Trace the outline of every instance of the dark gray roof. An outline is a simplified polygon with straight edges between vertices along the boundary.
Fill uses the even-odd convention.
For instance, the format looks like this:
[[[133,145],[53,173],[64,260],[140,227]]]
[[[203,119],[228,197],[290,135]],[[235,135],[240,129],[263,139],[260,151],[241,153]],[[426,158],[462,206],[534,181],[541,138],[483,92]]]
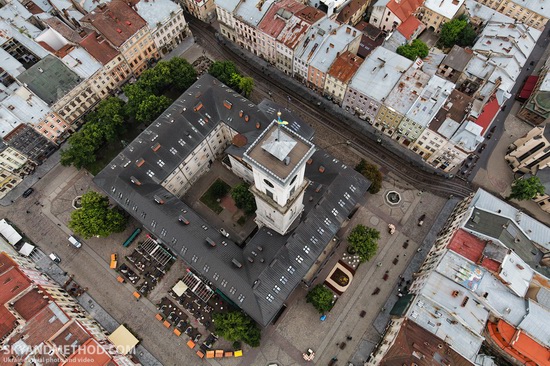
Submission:
[[[33,91],[37,96],[50,106],[65,95],[83,80],[74,72],[65,65],[62,61],[51,55],[48,55],[30,68],[19,75],[17,78],[20,82],[27,85],[29,89]]]
[[[454,70],[461,72],[463,71],[470,60],[473,56],[473,53],[469,50],[467,51],[463,48],[459,46],[455,45],[443,60],[442,63],[450,67]]]
[[[159,185],[219,123],[223,122],[240,134],[247,136],[250,144],[275,118],[276,106],[263,102],[260,108],[208,75],[200,79],[94,178],[95,183],[195,270],[263,326],[270,322],[339,229],[342,223],[363,198],[370,183],[357,173],[323,151],[317,151],[312,157],[312,163],[306,167],[306,177],[313,182],[305,192],[305,209],[295,230],[284,236],[263,228],[242,248],[233,243],[212,247],[206,244],[206,236],[218,242],[225,240],[213,227],[205,231],[202,226],[208,224],[183,202]],[[308,126],[296,122],[296,131],[304,131],[308,140],[314,133]],[[177,221],[182,211],[191,224],[183,225]],[[231,146],[227,151],[240,153],[246,149]],[[155,203],[154,196],[162,197],[166,201],[162,205]],[[242,263],[241,269],[232,264],[233,258]],[[138,179],[142,185],[131,184],[131,177]],[[162,147],[155,151],[151,148],[158,142]],[[141,159],[146,162],[138,168],[135,163]],[[238,113],[250,116],[247,123]],[[319,172],[319,165],[324,165],[324,173]],[[323,187],[320,192],[314,192],[319,185]],[[253,257],[255,262],[249,263],[247,257]],[[262,128],[256,129],[256,122],[260,122]],[[257,257],[252,256],[251,251],[256,251]],[[296,120],[289,115],[288,121]]]

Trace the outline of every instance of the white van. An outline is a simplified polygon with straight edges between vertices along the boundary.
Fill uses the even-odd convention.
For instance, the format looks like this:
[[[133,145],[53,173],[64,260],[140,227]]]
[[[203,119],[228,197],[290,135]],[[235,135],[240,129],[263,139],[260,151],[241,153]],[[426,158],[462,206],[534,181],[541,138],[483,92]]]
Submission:
[[[82,246],[81,242],[77,240],[74,236],[70,236],[68,239],[71,244],[77,248],[80,248]]]

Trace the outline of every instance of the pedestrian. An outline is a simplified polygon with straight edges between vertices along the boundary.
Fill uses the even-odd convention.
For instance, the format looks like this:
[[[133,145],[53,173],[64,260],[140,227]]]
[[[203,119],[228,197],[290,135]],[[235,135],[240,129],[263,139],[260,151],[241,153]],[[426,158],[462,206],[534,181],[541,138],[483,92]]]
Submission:
[[[31,212],[27,210],[26,213],[29,214]]]

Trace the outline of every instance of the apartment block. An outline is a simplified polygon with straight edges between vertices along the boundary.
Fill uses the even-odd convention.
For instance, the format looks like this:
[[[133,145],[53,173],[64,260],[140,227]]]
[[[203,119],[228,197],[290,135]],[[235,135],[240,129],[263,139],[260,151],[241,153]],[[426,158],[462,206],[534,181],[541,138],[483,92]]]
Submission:
[[[190,14],[204,22],[209,22],[216,18],[216,7],[215,0],[180,0],[184,6]],[[223,0],[224,3],[227,0]]]
[[[281,49],[277,40],[282,31],[286,28],[287,24],[295,17],[295,14],[303,10],[306,6],[294,0],[282,0],[284,1],[274,3],[258,25],[257,29],[258,33],[259,51],[259,55],[272,64],[275,64],[278,58],[278,49]]]
[[[161,0],[147,1],[143,0],[138,2],[134,7],[136,12],[146,21],[155,44],[160,56],[163,57],[176,48],[184,39],[189,31],[187,23],[184,17],[182,7],[178,4],[170,0]],[[211,7],[208,17],[213,15],[213,0],[205,1],[196,1],[194,0],[187,3],[194,3],[198,8],[201,4],[209,3]]]
[[[463,14],[465,9],[464,4],[464,0],[425,0],[419,11],[418,18],[425,24],[427,28],[437,33],[441,30],[441,26],[447,22],[458,17]]]
[[[428,126],[439,110],[447,100],[455,86],[455,84],[439,77],[434,75],[428,82],[414,103],[404,116],[393,137],[398,141],[407,146],[417,140],[417,139]]]
[[[11,173],[17,173],[27,164],[28,160],[25,156],[15,149],[10,146],[6,145],[3,141],[0,141],[0,168]]]
[[[346,4],[338,14],[336,20],[342,24],[347,24],[353,26],[357,25],[363,18],[363,16],[371,2],[370,0],[352,0]]]
[[[114,0],[111,2],[97,6],[94,11],[83,17],[80,21],[96,30],[100,34],[116,49],[121,53],[130,67],[135,77],[137,77],[155,61],[160,57],[152,35],[146,21],[124,1],[120,0]]]
[[[465,49],[455,44],[445,57],[439,66],[437,71],[437,75],[450,81],[456,83],[461,76],[464,70],[473,56],[473,52],[469,49]]]
[[[235,10],[239,4],[241,0],[216,0],[215,2],[217,19],[219,23],[220,27],[221,34],[233,42],[237,42],[236,20],[233,14]]]
[[[504,157],[514,172],[529,173],[534,174],[538,171],[550,167],[550,129],[545,125],[540,127],[536,127],[531,130],[524,136],[515,141],[509,146],[507,155]]]
[[[550,290],[548,279],[550,272],[548,264],[549,250],[546,239],[550,232],[549,228],[499,199],[480,189],[473,195],[460,202],[455,208],[419,270],[415,273],[407,294],[402,296],[391,311],[392,319],[381,342],[368,361],[367,365],[387,364],[398,354],[405,358],[430,359],[447,347],[453,351],[440,354],[446,364],[459,365],[478,365],[484,357],[481,353],[481,344],[513,364],[548,365],[549,345],[547,335],[549,325],[550,303],[545,296]],[[439,350],[431,351],[432,343],[420,348],[404,348],[397,337],[412,323],[432,334]],[[463,357],[458,359],[454,353]]]
[[[382,30],[390,32],[396,29],[399,25],[410,17],[415,15],[418,11],[424,0],[379,0],[374,4],[369,22]]]
[[[2,278],[1,299],[2,323],[0,329],[0,341],[7,350],[17,350],[17,353],[8,351],[3,354],[3,365],[10,366],[25,364],[44,364],[44,360],[49,360],[47,363],[60,365],[81,364],[124,366],[139,365],[117,351],[116,346],[109,342],[107,333],[65,290],[44,274],[27,258],[20,255],[2,239],[0,245],[3,251],[0,255],[0,278]]]
[[[241,1],[234,11],[235,27],[237,38],[237,44],[256,55],[260,54],[259,32],[257,28],[260,22],[275,1],[276,0],[250,0],[248,1]]]
[[[320,44],[315,55],[310,60],[308,67],[307,85],[312,89],[321,92],[324,90],[326,76],[330,67],[338,56],[345,51],[349,51],[356,55],[362,35],[358,30],[348,25],[342,25],[337,28],[331,30],[329,35]]]
[[[359,68],[352,79],[346,92],[342,106],[346,110],[356,115],[360,118],[370,123],[374,121],[382,104],[398,82],[403,74],[409,69],[414,62],[382,47],[378,47],[368,56]]]
[[[536,0],[517,0],[513,1],[509,0],[478,0],[478,2],[507,16],[530,27],[543,31],[550,15],[550,8],[546,5],[544,1]]]
[[[326,74],[326,79],[323,94],[328,97],[334,102],[341,105],[349,83],[354,75],[357,71],[364,60],[355,54],[349,51],[347,51],[337,56],[337,57]]]
[[[418,64],[413,63],[411,67],[403,74],[393,89],[381,105],[377,114],[374,120],[373,126],[380,131],[389,136],[394,134],[404,116],[412,106],[430,79],[430,76],[422,71]]]

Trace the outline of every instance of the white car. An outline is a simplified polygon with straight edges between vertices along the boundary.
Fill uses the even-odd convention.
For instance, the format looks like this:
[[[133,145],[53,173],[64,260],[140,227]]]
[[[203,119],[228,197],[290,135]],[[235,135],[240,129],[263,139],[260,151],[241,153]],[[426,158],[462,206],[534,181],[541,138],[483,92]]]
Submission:
[[[224,237],[228,238],[229,237],[229,233],[224,229],[223,228],[219,229],[219,231]]]

